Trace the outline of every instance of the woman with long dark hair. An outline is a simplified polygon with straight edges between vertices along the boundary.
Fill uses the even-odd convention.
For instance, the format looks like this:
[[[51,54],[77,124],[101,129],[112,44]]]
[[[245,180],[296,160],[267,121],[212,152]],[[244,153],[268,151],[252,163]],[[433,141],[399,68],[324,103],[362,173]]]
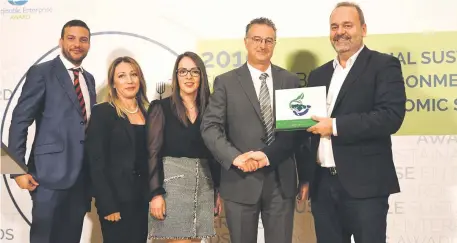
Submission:
[[[169,240],[167,242],[199,242],[203,238],[215,236],[214,221],[214,215],[219,214],[221,209],[219,196],[216,189],[219,183],[220,171],[220,166],[213,158],[203,141],[200,131],[201,118],[207,105],[210,93],[206,70],[202,59],[196,54],[192,52],[187,52],[178,56],[174,67],[172,80],[173,92],[171,96],[162,100],[156,100],[151,103],[148,113],[147,126],[147,143],[149,154],[149,186],[151,194],[149,228],[149,238]]]

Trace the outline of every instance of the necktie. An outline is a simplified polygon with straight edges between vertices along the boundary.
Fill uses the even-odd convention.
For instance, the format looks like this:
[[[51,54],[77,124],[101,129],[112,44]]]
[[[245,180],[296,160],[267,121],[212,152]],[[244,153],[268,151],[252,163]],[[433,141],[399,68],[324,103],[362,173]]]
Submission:
[[[80,70],[79,68],[75,68],[73,69],[69,69],[73,72],[74,76],[74,86],[78,99],[82,114],[83,115],[84,123],[87,124],[87,119],[85,103],[83,95],[81,89],[79,79]]]
[[[266,137],[265,141],[267,145],[269,145],[274,141],[273,120],[273,114],[271,106],[270,97],[267,84],[266,83],[266,79],[268,78],[268,74],[266,73],[262,73],[259,78],[262,82],[261,85],[259,97],[260,109],[264,127],[266,132]]]

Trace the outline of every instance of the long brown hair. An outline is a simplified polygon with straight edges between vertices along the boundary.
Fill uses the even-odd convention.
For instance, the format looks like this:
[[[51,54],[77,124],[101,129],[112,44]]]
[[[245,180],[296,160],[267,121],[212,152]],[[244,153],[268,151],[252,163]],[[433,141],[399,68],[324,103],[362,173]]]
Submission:
[[[108,102],[114,107],[116,108],[117,113],[119,117],[126,118],[126,111],[124,106],[119,102],[121,102],[114,87],[114,82],[115,70],[117,66],[121,63],[127,63],[131,65],[138,75],[140,86],[136,98],[137,103],[142,112],[145,113],[149,107],[149,103],[147,99],[146,84],[144,76],[140,66],[139,65],[136,60],[127,56],[119,57],[114,60],[111,64],[108,70],[108,87],[109,91],[106,100]]]
[[[183,57],[188,57],[193,60],[197,67],[200,71],[200,85],[197,91],[197,95],[196,99],[199,115],[197,115],[201,118],[206,107],[209,99],[210,91],[209,87],[207,74],[205,66],[203,61],[196,53],[192,52],[185,52],[177,57],[174,67],[172,77],[172,82],[173,92],[171,96],[171,103],[172,109],[175,113],[179,120],[186,126],[188,126],[188,120],[185,105],[184,107],[183,101],[180,95],[180,90],[177,71],[179,64]]]

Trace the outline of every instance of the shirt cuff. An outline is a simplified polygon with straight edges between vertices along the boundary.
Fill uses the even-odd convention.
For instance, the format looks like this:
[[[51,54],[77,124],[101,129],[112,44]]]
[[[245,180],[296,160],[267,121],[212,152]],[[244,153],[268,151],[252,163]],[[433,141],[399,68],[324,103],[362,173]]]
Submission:
[[[266,166],[270,166],[270,163],[268,157],[266,155],[266,161],[267,159]]]
[[[338,136],[337,132],[336,119],[337,118],[332,118],[332,126],[333,134],[334,136]]]
[[[10,179],[14,179],[19,176],[26,175],[24,174],[10,174]]]

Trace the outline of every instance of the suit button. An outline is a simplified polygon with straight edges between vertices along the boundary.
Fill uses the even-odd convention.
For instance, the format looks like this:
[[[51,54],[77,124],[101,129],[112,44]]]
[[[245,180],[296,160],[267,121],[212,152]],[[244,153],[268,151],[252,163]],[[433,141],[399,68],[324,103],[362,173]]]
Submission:
[[[82,140],[80,140],[80,144],[84,144],[84,141]]]
[[[82,121],[81,120],[80,125],[84,125],[84,121]]]

